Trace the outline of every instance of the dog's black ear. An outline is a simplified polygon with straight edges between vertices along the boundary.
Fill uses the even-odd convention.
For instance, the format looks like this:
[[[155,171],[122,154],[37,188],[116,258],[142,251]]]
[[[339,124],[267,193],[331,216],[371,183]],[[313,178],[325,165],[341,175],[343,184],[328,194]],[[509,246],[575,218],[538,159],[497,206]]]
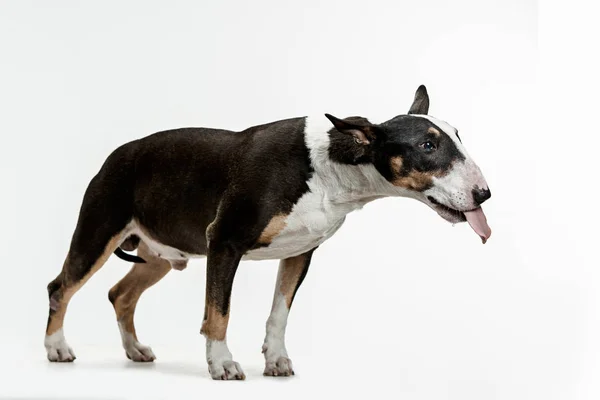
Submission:
[[[418,114],[427,115],[429,107],[429,98],[426,87],[424,85],[420,85],[416,91],[413,103],[409,110],[408,114]]]
[[[358,122],[343,120],[335,117],[329,114],[324,114],[332,123],[337,130],[343,133],[353,135],[356,143],[366,145],[370,144],[370,141],[375,139],[376,136],[375,131],[373,124],[366,122]]]

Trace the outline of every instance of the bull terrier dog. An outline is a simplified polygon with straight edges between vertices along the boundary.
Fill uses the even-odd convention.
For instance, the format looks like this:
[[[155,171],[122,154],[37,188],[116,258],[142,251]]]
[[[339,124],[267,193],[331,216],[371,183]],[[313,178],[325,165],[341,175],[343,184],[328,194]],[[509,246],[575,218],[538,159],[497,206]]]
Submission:
[[[114,307],[125,353],[134,362],[149,362],[156,359],[151,348],[138,342],[134,325],[134,312],[141,294],[164,277],[172,269],[183,270],[190,258],[207,257],[206,300],[201,332],[206,337],[206,357],[210,374],[216,380],[245,380],[245,374],[228,349],[226,340],[232,285],[240,260],[280,260],[272,309],[266,325],[266,336],[262,347],[266,362],[264,374],[270,376],[287,376],[295,374],[284,341],[288,314],[296,293],[308,270],[315,249],[339,229],[347,214],[374,200],[390,196],[409,197],[424,203],[450,223],[468,222],[484,243],[492,234],[480,205],[492,196],[482,173],[465,149],[456,129],[447,123],[428,115],[429,97],[425,86],[419,86],[408,113],[378,124],[357,116],[340,119],[329,114],[283,120],[249,128],[240,132],[203,128],[185,128],[159,132],[120,146],[107,159],[86,190],[68,253],[61,272],[48,286],[50,308],[45,339],[48,360],[55,362],[71,362],[76,357],[64,338],[63,324],[69,300],[107,260],[112,253],[134,264],[130,272],[109,291],[109,298]],[[125,253],[137,249],[137,255]]]

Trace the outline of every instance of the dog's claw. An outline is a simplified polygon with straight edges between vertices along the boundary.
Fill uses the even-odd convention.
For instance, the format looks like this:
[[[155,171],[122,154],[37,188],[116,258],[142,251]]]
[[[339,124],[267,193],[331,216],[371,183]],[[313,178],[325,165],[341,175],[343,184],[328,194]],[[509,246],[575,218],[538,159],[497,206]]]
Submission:
[[[246,376],[241,368],[240,364],[234,361],[224,361],[220,366],[216,363],[209,364],[209,371],[211,375],[214,380],[245,380]]]
[[[292,365],[291,359],[284,357],[280,357],[275,361],[267,361],[266,364],[265,369],[263,373],[264,376],[271,376],[275,377],[280,376],[290,376],[295,375]]]
[[[65,339],[61,328],[61,330],[49,336],[46,336],[44,345],[45,345],[47,353],[47,357],[50,362],[73,362],[76,358],[76,357],[72,349],[67,343]]]
[[[49,350],[47,355],[49,361],[54,362],[73,362],[76,358],[71,348],[59,348],[57,349],[53,349]]]
[[[127,358],[135,362],[153,362],[156,358],[152,350],[149,346],[145,346],[137,342],[135,343],[131,343],[125,350]]]

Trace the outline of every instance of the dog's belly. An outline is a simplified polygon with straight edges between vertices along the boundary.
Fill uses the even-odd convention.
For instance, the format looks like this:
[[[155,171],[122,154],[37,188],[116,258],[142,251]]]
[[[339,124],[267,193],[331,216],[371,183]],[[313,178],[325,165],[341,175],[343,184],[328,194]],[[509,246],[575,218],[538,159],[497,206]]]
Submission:
[[[285,220],[285,226],[271,241],[268,245],[251,250],[242,257],[243,260],[260,260],[283,259],[302,254],[320,245],[334,234],[343,224],[348,213],[362,207],[362,203],[339,203],[331,201],[324,193],[318,185],[311,181],[309,185],[312,190],[302,196]],[[130,227],[131,233],[136,234],[146,243],[151,251],[160,257],[169,260],[171,264],[175,261],[206,257],[206,254],[198,254],[188,253],[161,243],[149,235],[144,227],[133,221]]]
[[[309,225],[299,225],[295,215],[290,215],[288,227],[275,237],[269,245],[249,251],[243,256],[242,260],[260,260],[283,259],[302,254],[318,246],[334,234],[341,226],[345,219],[345,215],[332,221],[321,214],[320,224],[314,222],[319,220],[313,216],[313,223]],[[182,261],[194,258],[205,258],[207,255],[188,253],[162,243],[149,236],[149,234],[135,222],[130,225],[129,234],[134,234],[139,236],[153,254],[171,262]]]
[[[147,230],[136,221],[134,220],[129,224],[126,236],[132,235],[137,235],[146,245],[151,252],[156,256],[171,261],[183,261],[192,258],[205,257],[205,255],[197,255],[188,253],[164,244],[153,238],[148,234]]]

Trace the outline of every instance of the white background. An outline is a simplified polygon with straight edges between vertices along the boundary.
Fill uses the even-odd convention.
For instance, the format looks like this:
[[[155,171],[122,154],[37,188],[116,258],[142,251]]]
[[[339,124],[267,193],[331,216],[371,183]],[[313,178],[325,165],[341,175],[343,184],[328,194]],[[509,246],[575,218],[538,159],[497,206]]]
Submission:
[[[550,28],[538,43],[538,8],[533,0],[380,2],[376,1],[229,2],[4,2],[0,3],[0,153],[3,277],[0,293],[2,360],[0,367],[0,397],[57,398],[203,398],[218,397],[281,398],[386,396],[411,399],[592,399],[598,388],[600,343],[598,261],[591,258],[596,242],[597,201],[594,186],[598,122],[593,115],[595,94],[583,74],[598,70],[592,56],[579,63],[577,57],[595,51],[580,40],[590,40],[591,11],[560,17],[540,30]],[[184,272],[173,272],[143,296],[135,318],[141,342],[152,345],[158,359],[152,366],[126,361],[107,292],[130,268],[114,256],[72,300],[65,324],[66,338],[79,358],[73,365],[48,364],[42,343],[49,305],[45,286],[60,270],[75,225],[83,191],[108,154],[120,144],[160,130],[185,126],[209,126],[236,130],[277,119],[328,112],[338,116],[362,115],[378,122],[407,112],[418,84],[427,84],[431,100],[430,114],[456,125],[466,146],[483,171],[494,195],[484,207],[494,234],[485,247],[467,225],[450,226],[424,205],[405,199],[382,199],[349,216],[341,230],[315,253],[309,274],[297,295],[288,326],[287,347],[298,375],[290,379],[262,378],[264,324],[270,309],[277,262],[245,262],[238,271],[232,297],[229,345],[248,376],[245,382],[213,382],[208,375],[200,329],[204,303],[205,261],[192,261]],[[547,57],[538,65],[538,46]]]

